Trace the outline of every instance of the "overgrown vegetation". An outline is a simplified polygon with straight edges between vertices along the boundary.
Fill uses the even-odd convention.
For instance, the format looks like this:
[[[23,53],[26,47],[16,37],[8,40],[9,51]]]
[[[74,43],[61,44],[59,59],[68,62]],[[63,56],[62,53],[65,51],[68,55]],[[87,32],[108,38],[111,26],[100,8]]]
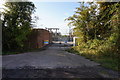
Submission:
[[[66,19],[70,21],[69,25],[75,26],[74,31],[74,36],[78,37],[76,41],[78,46],[73,47],[74,51],[80,52],[78,53],[87,57],[102,63],[108,63],[106,64],[102,64],[105,66],[110,66],[110,68],[115,68],[113,69],[118,70],[118,64],[120,60],[119,58],[120,52],[120,2],[105,2],[93,3],[89,2],[91,3],[80,3],[80,7],[76,8],[76,11],[74,15]],[[113,67],[111,67],[112,65]]]
[[[73,48],[65,50],[71,53],[73,53],[79,55],[84,56],[88,59],[92,60],[101,64],[101,66],[112,69],[118,71],[120,71],[119,68],[120,63],[118,62],[120,62],[119,58],[106,56],[101,55],[101,56],[96,55],[92,54],[82,53],[79,52],[81,51],[77,51]]]
[[[24,46],[25,41],[27,38],[28,34],[30,34],[31,30],[32,17],[31,16],[33,12],[34,14],[35,10],[35,5],[31,2],[22,2],[23,1],[21,0],[21,2],[8,2],[5,3],[5,7],[4,12],[2,12],[3,19],[2,20],[2,48],[3,52],[10,51],[15,52],[13,51],[17,52],[15,51],[21,51],[25,49],[25,44]]]

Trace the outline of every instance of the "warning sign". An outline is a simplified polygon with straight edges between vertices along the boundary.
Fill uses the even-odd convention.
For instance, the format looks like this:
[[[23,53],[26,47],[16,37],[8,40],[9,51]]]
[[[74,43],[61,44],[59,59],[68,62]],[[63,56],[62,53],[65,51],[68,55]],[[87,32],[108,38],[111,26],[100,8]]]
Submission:
[[[49,44],[49,40],[44,40],[44,44]]]

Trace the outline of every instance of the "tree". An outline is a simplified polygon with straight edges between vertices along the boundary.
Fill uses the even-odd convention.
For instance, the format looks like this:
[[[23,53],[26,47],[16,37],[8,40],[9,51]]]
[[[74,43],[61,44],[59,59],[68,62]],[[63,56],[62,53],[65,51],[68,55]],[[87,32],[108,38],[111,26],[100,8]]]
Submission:
[[[86,43],[88,40],[88,39],[92,39],[96,37],[96,35],[95,31],[96,29],[95,30],[96,26],[97,21],[96,14],[96,10],[95,10],[97,7],[97,5],[93,5],[89,7],[84,5],[87,3],[80,3],[81,6],[78,8],[76,8],[77,10],[74,15],[66,19],[72,21],[68,24],[74,26],[75,26],[74,31],[74,35],[77,35],[75,36],[80,37],[81,43],[82,41]],[[94,3],[89,3],[92,4]]]
[[[110,56],[117,56],[118,52],[120,52],[120,19],[120,12],[119,14],[120,8],[120,2],[101,2],[97,3],[92,2],[88,3],[80,3],[81,6],[75,9],[77,9],[77,10],[74,15],[66,19],[70,21],[69,25],[75,26],[74,31],[74,35],[80,38],[77,39],[78,44],[79,45],[73,48],[77,50],[81,53],[99,54]],[[88,4],[88,6],[84,5],[87,4]]]
[[[5,8],[6,6],[4,13],[3,11],[4,20],[3,18],[2,29],[2,39],[3,51],[9,50],[22,49],[24,46],[24,39],[25,41],[27,36],[30,32],[31,28],[31,23],[32,17],[31,19],[31,14],[35,12],[35,5],[31,2],[6,2],[5,4]]]
[[[100,6],[99,10],[100,10],[99,16],[98,16],[102,24],[103,22],[103,25],[102,25],[105,30],[104,31],[103,37],[106,38],[106,43],[109,43],[109,47],[111,47],[111,50],[110,51],[115,54],[116,53],[117,55],[120,51],[120,20],[119,22],[120,18],[120,12],[119,14],[120,8],[120,2],[102,2],[98,4],[100,4]]]

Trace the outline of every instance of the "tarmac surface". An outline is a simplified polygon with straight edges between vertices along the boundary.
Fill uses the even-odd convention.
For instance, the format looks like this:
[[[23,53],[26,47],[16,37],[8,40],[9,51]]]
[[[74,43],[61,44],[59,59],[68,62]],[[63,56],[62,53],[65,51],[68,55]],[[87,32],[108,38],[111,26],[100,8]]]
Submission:
[[[70,47],[71,44],[67,44],[61,43],[63,44],[55,43],[53,44],[45,50],[36,52],[32,52],[24,53],[13,55],[6,55],[2,57],[2,71],[3,69],[2,77],[5,78],[119,78],[119,76],[118,72],[108,69],[101,67],[99,63],[94,62],[81,56],[71,53],[66,52],[65,50]]]

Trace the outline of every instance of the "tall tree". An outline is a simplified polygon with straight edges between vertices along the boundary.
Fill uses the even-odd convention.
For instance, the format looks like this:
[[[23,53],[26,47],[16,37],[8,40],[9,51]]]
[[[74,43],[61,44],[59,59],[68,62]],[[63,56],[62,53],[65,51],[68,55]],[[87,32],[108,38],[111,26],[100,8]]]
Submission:
[[[74,29],[74,34],[79,37],[80,37],[81,43],[82,41],[86,43],[88,40],[89,39],[95,38],[96,33],[95,35],[92,34],[94,34],[96,29],[94,29],[96,25],[97,20],[96,15],[97,10],[96,12],[97,5],[93,5],[89,7],[90,6],[84,6],[87,4],[85,3],[80,3],[81,6],[77,8],[75,9],[77,9],[74,15],[66,19],[72,21],[68,24],[76,27]],[[92,3],[86,3],[88,4],[94,4]]]
[[[2,34],[3,32],[2,36],[3,50],[9,50],[20,49],[24,47],[24,41],[29,33],[30,33],[31,27],[31,21],[32,19],[31,14],[35,12],[35,5],[31,2],[6,2],[5,4],[5,8],[6,6],[4,13],[3,11],[4,20],[3,18],[2,29]]]
[[[77,8],[77,10],[74,15],[66,19],[72,21],[68,24],[72,24],[70,25],[75,26],[74,31],[74,35],[80,38],[77,39],[78,44],[79,45],[75,47],[75,49],[79,49],[80,52],[87,53],[93,53],[93,50],[96,54],[98,53],[108,55],[117,55],[120,50],[120,12],[119,14],[120,8],[120,2],[107,2],[91,3],[91,2],[86,4],[88,4],[86,7],[85,3],[80,4],[81,6]]]
[[[119,22],[120,18],[120,12],[119,14],[120,8],[120,2],[100,2],[102,3],[98,3],[100,4],[100,9],[99,7],[100,12],[98,18],[99,16],[99,20],[100,20],[102,24],[102,28],[106,30],[102,30],[104,31],[103,37],[107,39],[107,42],[109,42],[111,46],[112,50],[118,54],[118,50],[120,53],[120,20]]]

